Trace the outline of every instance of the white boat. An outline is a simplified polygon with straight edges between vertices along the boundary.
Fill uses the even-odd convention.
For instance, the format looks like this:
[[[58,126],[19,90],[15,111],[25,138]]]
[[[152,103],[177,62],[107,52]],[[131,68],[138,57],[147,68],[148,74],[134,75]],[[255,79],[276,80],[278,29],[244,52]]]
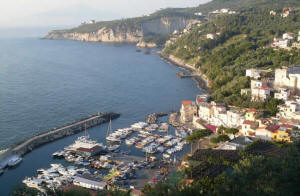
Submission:
[[[134,129],[141,129],[145,128],[148,124],[144,122],[137,122],[139,123],[135,123],[132,125],[130,126]]]
[[[165,148],[163,146],[159,146],[157,149],[157,151],[161,153],[164,152]]]
[[[12,167],[16,166],[21,163],[22,159],[22,158],[18,156],[15,156],[13,157],[9,160],[7,164],[9,166],[7,167]]]
[[[121,145],[110,145],[112,146],[108,146],[108,150],[110,151],[114,151],[118,149],[120,146]]]
[[[162,123],[158,130],[160,132],[167,132],[169,128],[169,125],[166,123]]]
[[[163,158],[168,159],[171,157],[169,154],[165,154],[164,152],[163,157]]]

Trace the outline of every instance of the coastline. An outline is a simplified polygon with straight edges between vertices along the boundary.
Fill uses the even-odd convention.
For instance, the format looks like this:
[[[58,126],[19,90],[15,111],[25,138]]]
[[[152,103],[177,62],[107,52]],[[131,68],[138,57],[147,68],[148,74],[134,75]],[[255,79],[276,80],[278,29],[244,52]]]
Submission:
[[[198,88],[201,90],[208,91],[209,93],[209,87],[210,83],[206,76],[193,66],[189,64],[185,63],[180,59],[172,55],[168,56],[164,55],[162,52],[163,51],[158,51],[157,53],[162,59],[171,64],[178,67],[182,68],[194,76],[192,78],[194,79],[197,84]]]

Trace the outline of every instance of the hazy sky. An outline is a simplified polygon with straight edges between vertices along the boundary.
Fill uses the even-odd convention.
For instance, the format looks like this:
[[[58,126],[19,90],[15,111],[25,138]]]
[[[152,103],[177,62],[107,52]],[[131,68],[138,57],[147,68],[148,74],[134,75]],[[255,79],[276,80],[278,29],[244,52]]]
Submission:
[[[0,0],[0,27],[20,27],[29,26],[33,27],[48,26],[72,26],[80,24],[83,21],[92,19],[101,20],[109,20],[113,19],[137,16],[153,12],[161,8],[172,7],[189,7],[198,5],[209,0]]]

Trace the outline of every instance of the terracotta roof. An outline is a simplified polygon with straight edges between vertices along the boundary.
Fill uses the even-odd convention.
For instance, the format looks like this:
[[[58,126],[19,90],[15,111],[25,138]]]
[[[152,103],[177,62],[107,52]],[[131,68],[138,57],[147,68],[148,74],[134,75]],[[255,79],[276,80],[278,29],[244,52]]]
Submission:
[[[216,132],[217,128],[217,127],[209,124],[205,124],[205,127],[210,130],[214,132]]]
[[[251,125],[256,122],[253,121],[246,120],[242,123],[245,124]]]
[[[255,132],[249,131],[248,130],[248,134],[254,136],[256,135]]]
[[[248,112],[256,112],[256,109],[254,108],[250,108],[249,107]]]
[[[204,98],[197,98],[197,102],[206,102],[206,99]]]
[[[191,105],[192,103],[192,101],[182,101],[182,105],[185,106]]]
[[[291,129],[295,126],[288,124],[281,124],[280,126],[288,129]]]
[[[266,129],[272,132],[276,132],[280,127],[279,125],[270,125],[266,127]]]

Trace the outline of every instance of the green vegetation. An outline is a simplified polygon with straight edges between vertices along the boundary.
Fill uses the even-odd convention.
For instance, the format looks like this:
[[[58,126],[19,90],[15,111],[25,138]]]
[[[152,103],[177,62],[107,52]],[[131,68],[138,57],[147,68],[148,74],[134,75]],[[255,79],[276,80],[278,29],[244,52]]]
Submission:
[[[216,137],[211,138],[210,141],[213,143],[217,144],[217,143],[229,141],[231,139],[226,135],[222,135],[224,134],[220,135]]]
[[[282,18],[279,13],[275,16],[269,14],[271,7],[278,11],[282,11],[283,6],[277,6],[283,4],[287,6],[287,1],[264,0],[260,1],[245,1],[254,6],[254,2],[258,4],[270,4],[270,7],[259,7],[255,9],[241,9],[239,14],[229,15],[222,15],[203,23],[200,27],[193,28],[190,33],[186,34],[180,38],[174,43],[165,48],[163,52],[167,55],[173,55],[185,61],[192,64],[208,77],[211,83],[210,90],[213,92],[212,97],[216,100],[222,100],[231,105],[246,107],[260,107],[260,103],[251,102],[249,96],[240,96],[241,89],[250,87],[250,79],[245,76],[245,70],[249,68],[269,68],[274,69],[283,65],[288,66],[295,64],[300,64],[300,55],[297,51],[274,50],[268,46],[272,41],[274,37],[281,37],[284,32],[291,32],[298,33],[300,25],[300,11],[297,11],[286,18]],[[218,33],[217,38],[212,40],[206,38],[207,33]],[[291,1],[291,3],[300,6],[300,2]],[[269,106],[270,113],[274,115],[273,110]],[[236,0],[231,2],[242,2]],[[230,2],[225,0],[222,2]]]
[[[198,168],[194,168],[194,182],[190,184],[185,183],[186,178],[174,188],[170,188],[165,184],[161,184],[152,188],[144,189],[145,195],[153,195],[152,193],[159,193],[154,195],[195,196],[208,195],[212,196],[225,195],[281,195],[299,195],[300,191],[300,183],[299,179],[300,165],[300,143],[290,144],[283,147],[279,147],[269,142],[260,141],[255,143],[245,150],[242,156],[235,153],[237,151],[230,151],[204,150],[198,151],[193,155],[192,159],[201,162]],[[273,156],[277,154],[274,150],[282,152],[280,156]],[[259,155],[254,154],[251,152],[260,152]],[[269,153],[273,150],[273,154]]]
[[[192,152],[192,147],[194,143],[199,142],[200,139],[208,136],[212,134],[213,132],[211,130],[207,129],[202,129],[204,130],[194,130],[192,134],[187,136],[185,139],[190,145],[191,143],[191,154]]]

